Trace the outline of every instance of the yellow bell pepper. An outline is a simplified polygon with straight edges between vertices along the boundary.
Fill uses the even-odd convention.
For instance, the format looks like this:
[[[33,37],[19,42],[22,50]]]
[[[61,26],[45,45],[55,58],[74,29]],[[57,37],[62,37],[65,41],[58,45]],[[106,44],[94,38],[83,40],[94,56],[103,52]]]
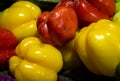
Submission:
[[[60,52],[61,51],[63,58],[63,70],[78,70],[78,67],[79,69],[83,67],[83,65],[80,58],[79,57],[76,51],[74,45],[75,47],[74,40],[73,38],[72,40],[67,43],[67,44],[62,47],[59,48]]]
[[[10,6],[10,7],[4,10],[0,15],[0,27],[6,28],[10,30],[15,34],[16,38],[20,41],[24,38],[30,36],[36,36],[37,34],[37,29],[36,22],[38,17],[41,13],[41,9],[36,5],[31,2],[27,1],[19,1],[14,3]]]
[[[120,61],[120,26],[112,21],[104,19],[101,20],[95,23],[92,23],[87,27],[82,28],[77,34],[76,32],[75,43],[75,47],[79,55],[79,56],[85,65],[90,71],[99,75],[111,76],[115,76],[116,74],[116,68]]]
[[[10,58],[9,63],[9,67],[10,71],[15,77],[17,81],[57,81],[57,73],[62,69],[63,65],[63,61],[61,52],[56,48],[51,45],[47,44],[43,44],[39,39],[40,38],[34,37],[28,37],[26,38],[25,38],[20,42],[16,48],[16,53],[17,55]]]

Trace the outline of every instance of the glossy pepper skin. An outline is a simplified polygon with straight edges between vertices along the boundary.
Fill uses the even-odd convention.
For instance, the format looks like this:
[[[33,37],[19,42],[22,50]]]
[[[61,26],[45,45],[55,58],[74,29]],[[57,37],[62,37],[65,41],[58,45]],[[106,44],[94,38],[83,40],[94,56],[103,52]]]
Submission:
[[[61,69],[63,65],[63,62],[61,52],[51,45],[47,44],[43,44],[39,39],[40,38],[33,37],[29,37],[24,39],[20,42],[20,43],[16,48],[16,52],[17,56],[14,56],[10,58],[9,63],[9,67],[10,71],[15,77],[17,81],[57,81],[57,74]]]
[[[24,38],[30,36],[36,36],[37,32],[36,21],[37,17],[41,14],[41,9],[36,5],[28,1],[19,1],[14,3],[11,5],[11,6],[3,11],[0,16],[0,26],[4,28],[6,28],[12,31],[18,40],[20,41]]]
[[[118,64],[120,61],[120,33],[120,29],[119,25],[115,23],[112,21],[104,19],[101,20],[95,23],[90,24],[88,27],[85,27],[79,31],[76,35],[75,41],[76,47],[75,47],[79,55],[79,56],[83,62],[90,71],[99,75],[111,76],[115,76],[116,74],[116,68]]]
[[[9,58],[17,54],[15,52],[15,47],[16,47],[18,43],[16,38],[12,32],[7,29],[0,28],[0,70],[4,69],[8,69],[9,64],[8,66],[8,64]]]
[[[76,12],[74,11],[75,10],[69,7],[65,7],[61,6],[62,7],[58,7],[54,9],[50,12],[47,11],[42,13],[38,18],[37,21],[37,26],[39,34],[39,36],[43,42],[56,46],[63,46],[72,39],[73,39],[78,28],[78,21]]]
[[[90,24],[91,23],[96,22],[101,19],[109,19],[110,21],[111,17],[112,16],[113,16],[115,12],[115,4],[114,0],[75,0],[73,4],[75,10],[78,15],[78,16],[80,27],[86,26]],[[108,13],[105,12],[109,11],[108,12]]]
[[[79,22],[79,26],[80,28],[88,25],[93,22],[95,22],[101,19],[111,19],[111,18],[114,14],[116,9],[115,6],[115,0],[60,0],[60,1],[55,7],[55,8],[57,7],[64,6],[71,7],[76,11],[78,18]]]

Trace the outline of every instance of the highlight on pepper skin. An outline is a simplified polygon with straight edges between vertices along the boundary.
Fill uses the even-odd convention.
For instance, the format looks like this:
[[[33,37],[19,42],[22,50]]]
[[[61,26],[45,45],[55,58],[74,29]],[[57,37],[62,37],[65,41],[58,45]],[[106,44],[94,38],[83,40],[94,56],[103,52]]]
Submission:
[[[25,80],[29,81],[31,80],[34,81],[57,81],[57,73],[62,69],[63,65],[63,60],[61,52],[56,48],[51,45],[42,43],[40,39],[36,37],[28,37],[26,38],[25,38],[20,42],[16,48],[16,55],[18,56],[14,56],[10,58],[9,63],[9,67],[10,71],[15,77],[17,81],[27,81]]]

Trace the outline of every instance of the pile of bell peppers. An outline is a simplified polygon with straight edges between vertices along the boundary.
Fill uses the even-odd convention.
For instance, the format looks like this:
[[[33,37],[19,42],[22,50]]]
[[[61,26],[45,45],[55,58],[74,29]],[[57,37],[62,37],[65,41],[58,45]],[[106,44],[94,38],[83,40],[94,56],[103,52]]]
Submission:
[[[39,7],[27,1],[20,1],[15,3],[8,8],[3,11],[0,16],[0,26],[7,29],[11,30],[16,37],[19,42],[19,43],[15,49],[16,55],[11,57],[9,61],[9,69],[10,71],[14,76],[17,81],[57,81],[57,74],[62,70],[60,69],[65,69],[71,67],[71,62],[67,63],[67,61],[72,59],[67,57],[67,55],[76,54],[80,55],[76,57],[75,58],[79,57],[80,59],[88,69],[90,71],[98,75],[111,76],[109,77],[120,76],[120,70],[119,72],[120,64],[120,32],[120,25],[112,20],[112,17],[108,19],[101,19],[91,23],[84,27],[79,29],[77,31],[73,41],[74,43],[74,47],[69,47],[72,45],[67,45],[69,42],[63,47],[59,49],[49,44],[46,44],[42,42],[40,38],[37,37],[38,33],[36,22],[39,15],[41,15],[41,11]],[[66,65],[64,65],[65,63],[62,62],[66,62],[66,64]],[[76,64],[80,63],[82,62],[76,62],[78,63]],[[69,67],[64,67],[62,66],[67,66]],[[75,63],[75,61],[73,58],[72,61],[73,59]]]
[[[36,22],[38,17],[41,13],[41,8],[36,5],[28,1],[19,1],[14,3],[10,6],[10,7],[1,12],[0,17],[0,28],[2,28],[10,30],[11,32],[16,38],[18,42],[18,44],[15,48],[15,53],[16,55],[10,57],[9,60],[9,69],[17,81],[53,81],[57,81],[57,74],[62,68],[63,64],[63,60],[61,52],[57,49],[51,45],[45,44],[42,43],[38,37],[37,39],[37,29]],[[9,41],[13,42],[12,39]],[[3,58],[6,57],[5,55]],[[7,37],[3,38],[4,39]]]
[[[118,81],[120,80],[120,48],[120,22],[119,24],[120,20],[119,13],[120,10],[117,9],[115,12],[115,13],[111,18],[110,20],[106,19],[102,19],[97,21],[98,22],[94,22],[89,25],[82,28],[77,32],[76,31],[75,42],[75,48],[78,54],[82,61],[88,69],[90,71],[98,75],[102,75],[110,77],[114,77],[116,76]]]

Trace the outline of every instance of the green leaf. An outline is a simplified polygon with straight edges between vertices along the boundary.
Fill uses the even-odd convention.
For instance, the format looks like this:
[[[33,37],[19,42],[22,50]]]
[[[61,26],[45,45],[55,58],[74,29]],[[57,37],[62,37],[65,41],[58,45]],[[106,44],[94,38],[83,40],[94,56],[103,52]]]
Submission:
[[[120,62],[119,62],[116,68],[116,72],[115,70],[116,74],[116,77],[117,81],[120,81]]]
[[[116,11],[117,13],[120,9],[120,2],[116,2],[115,7],[116,5]]]

